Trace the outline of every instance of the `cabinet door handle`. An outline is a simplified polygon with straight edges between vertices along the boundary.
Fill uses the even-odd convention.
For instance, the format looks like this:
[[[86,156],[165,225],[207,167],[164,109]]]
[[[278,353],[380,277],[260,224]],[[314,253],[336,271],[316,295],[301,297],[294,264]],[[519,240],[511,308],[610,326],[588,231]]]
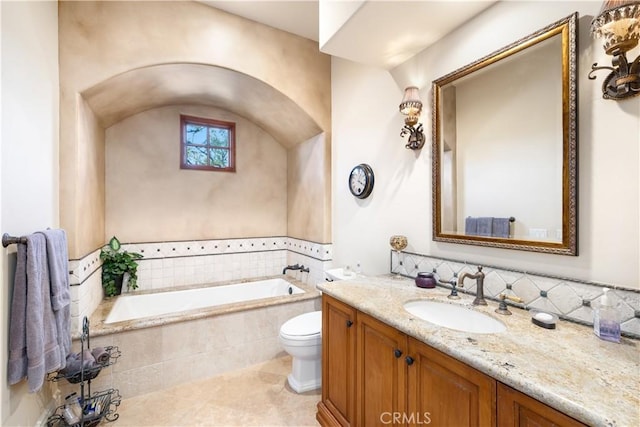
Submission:
[[[405,358],[406,364],[410,366],[414,363],[414,359],[412,357],[408,356]]]
[[[350,328],[353,324],[354,323],[350,320],[347,320],[346,323],[347,328]]]
[[[395,349],[394,351],[394,355],[396,358],[400,358],[402,355],[403,354],[401,350],[399,349]]]

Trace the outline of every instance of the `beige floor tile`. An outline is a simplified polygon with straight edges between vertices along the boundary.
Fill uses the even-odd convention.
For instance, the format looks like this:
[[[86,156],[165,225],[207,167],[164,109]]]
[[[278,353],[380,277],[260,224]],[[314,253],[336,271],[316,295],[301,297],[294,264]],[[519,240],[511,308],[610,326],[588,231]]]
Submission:
[[[316,406],[321,396],[320,390],[299,394],[292,391],[285,380],[291,368],[291,356],[283,356],[241,370],[235,371],[202,381],[197,381],[123,400],[118,409],[119,418],[116,422],[106,424],[114,427],[175,426],[318,426],[315,418]]]

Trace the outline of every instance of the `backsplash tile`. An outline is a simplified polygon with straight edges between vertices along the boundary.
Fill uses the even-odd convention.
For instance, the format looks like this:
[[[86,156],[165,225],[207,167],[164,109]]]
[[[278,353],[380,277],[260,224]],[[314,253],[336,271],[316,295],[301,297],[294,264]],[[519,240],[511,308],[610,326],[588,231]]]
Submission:
[[[528,310],[533,308],[552,312],[567,320],[590,325],[593,323],[593,311],[603,293],[602,288],[608,286],[611,290],[609,294],[620,317],[621,329],[625,335],[640,338],[640,290],[629,289],[566,278],[561,278],[535,273],[506,269],[490,266],[484,266],[483,271],[485,273],[484,290],[485,297],[496,300],[499,294],[504,293],[522,298],[525,302],[521,304],[508,303]],[[476,270],[476,263],[458,261],[405,252],[399,254],[391,250],[391,273],[398,274],[414,279],[419,271],[435,272],[437,279],[448,281],[455,275],[459,276],[464,270],[473,274]],[[465,281],[464,287],[459,288],[460,292],[476,294],[475,281]],[[439,286],[450,287],[445,284]]]

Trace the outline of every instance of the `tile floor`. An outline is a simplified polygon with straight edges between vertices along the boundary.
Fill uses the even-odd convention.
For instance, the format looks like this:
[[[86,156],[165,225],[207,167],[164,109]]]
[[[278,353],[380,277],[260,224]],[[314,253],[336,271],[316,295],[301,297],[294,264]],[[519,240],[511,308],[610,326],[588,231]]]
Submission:
[[[283,356],[263,363],[208,379],[178,386],[165,390],[153,392],[123,400],[117,411],[120,416],[115,422],[102,424],[109,427],[176,426],[319,426],[315,419],[316,405],[320,400],[321,394],[320,390],[297,394],[291,390],[287,383],[286,378],[291,368],[291,356]]]

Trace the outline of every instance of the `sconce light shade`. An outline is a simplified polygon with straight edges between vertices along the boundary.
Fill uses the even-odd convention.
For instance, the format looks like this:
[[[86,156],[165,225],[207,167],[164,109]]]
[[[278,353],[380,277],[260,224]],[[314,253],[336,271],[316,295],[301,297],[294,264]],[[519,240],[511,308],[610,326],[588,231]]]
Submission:
[[[636,1],[620,0],[607,0],[603,4],[600,14],[592,21],[591,28],[591,32],[592,36],[599,37],[604,39],[604,49],[607,54],[613,55],[616,50],[626,52],[632,49],[637,45],[640,38],[640,2]]]
[[[605,69],[612,72],[606,77],[602,87],[604,99],[623,99],[640,94],[640,55],[630,63],[625,53],[637,46],[640,39],[640,0],[605,0],[599,15],[593,19],[591,26],[591,35],[603,39],[603,44],[606,54],[613,56],[612,63],[613,67],[604,66],[600,67],[596,63],[592,65],[592,70],[589,74],[589,79],[596,79],[592,75],[594,71]]]
[[[401,113],[405,115],[420,115],[422,107],[422,103],[419,97],[419,90],[416,86],[406,87],[402,101],[399,107]]]
[[[406,148],[415,150],[420,149],[423,147],[425,140],[421,123],[416,128],[422,108],[422,103],[419,97],[419,89],[413,85],[405,89],[404,95],[399,107],[400,112],[408,117],[405,118],[405,125],[400,134],[401,138],[409,134],[408,142]]]

